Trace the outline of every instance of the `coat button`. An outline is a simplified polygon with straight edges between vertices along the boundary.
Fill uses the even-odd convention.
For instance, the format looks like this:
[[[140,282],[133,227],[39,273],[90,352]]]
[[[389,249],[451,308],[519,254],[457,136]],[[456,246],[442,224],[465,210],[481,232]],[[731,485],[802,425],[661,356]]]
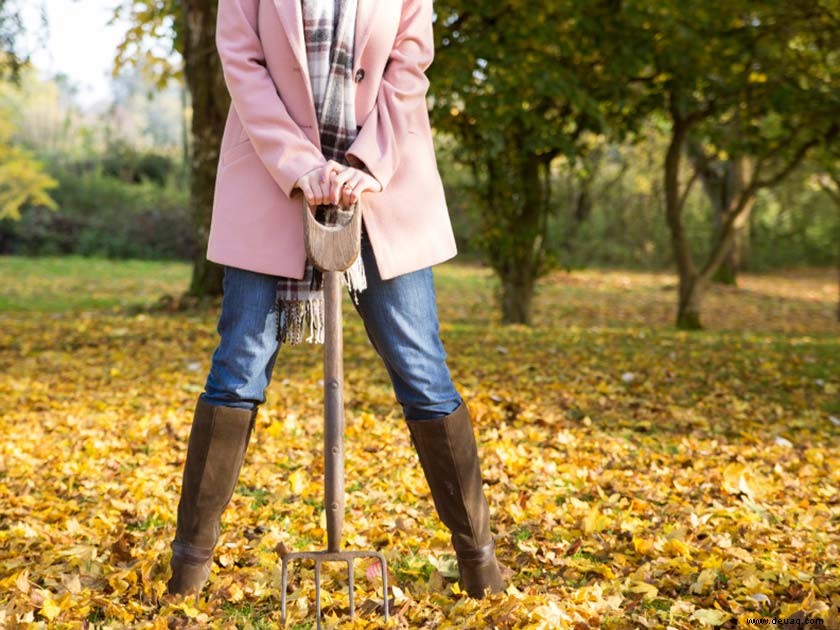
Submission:
[[[356,71],[355,76],[355,82],[358,82],[357,83],[362,81],[365,75],[365,70],[362,68],[360,68]]]

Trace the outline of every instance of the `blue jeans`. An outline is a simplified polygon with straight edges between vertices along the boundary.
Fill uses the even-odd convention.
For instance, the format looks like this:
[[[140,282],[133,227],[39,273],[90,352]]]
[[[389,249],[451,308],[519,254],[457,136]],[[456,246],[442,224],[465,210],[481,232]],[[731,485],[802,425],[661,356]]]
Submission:
[[[370,242],[363,230],[361,248],[368,288],[360,294],[356,308],[362,319],[369,338],[386,367],[397,399],[407,420],[434,419],[451,413],[463,402],[451,379],[440,337],[432,270],[427,268],[384,281],[380,278]],[[221,340],[214,352],[202,397],[211,404],[248,408],[255,408],[265,402],[265,390],[270,381],[278,350],[276,335],[278,313],[275,300],[276,276],[226,266],[224,272],[222,308],[217,327]]]

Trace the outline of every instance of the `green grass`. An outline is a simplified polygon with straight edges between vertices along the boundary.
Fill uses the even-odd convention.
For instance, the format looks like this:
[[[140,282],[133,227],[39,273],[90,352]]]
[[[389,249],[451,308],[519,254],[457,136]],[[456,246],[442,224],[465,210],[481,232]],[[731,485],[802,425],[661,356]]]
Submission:
[[[0,275],[4,280],[0,287],[0,311],[56,313],[70,311],[149,305],[165,294],[176,294],[184,290],[189,282],[191,267],[188,263],[162,261],[114,260],[74,256],[62,257],[32,257],[0,256]]]
[[[255,510],[269,503],[270,494],[269,491],[263,488],[256,488],[240,487],[239,491],[242,495],[252,497],[253,501],[251,505],[251,509]]]

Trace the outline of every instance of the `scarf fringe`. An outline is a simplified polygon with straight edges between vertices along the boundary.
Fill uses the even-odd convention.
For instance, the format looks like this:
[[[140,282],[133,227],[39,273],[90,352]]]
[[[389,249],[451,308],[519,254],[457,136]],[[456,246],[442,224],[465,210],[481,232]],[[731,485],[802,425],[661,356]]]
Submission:
[[[367,289],[367,283],[364,266],[360,255],[354,263],[341,276],[344,286],[347,288],[354,303],[358,305],[358,294]]]
[[[280,343],[295,345],[304,342],[304,331],[308,328],[309,333],[305,340],[306,343],[323,344],[325,327],[324,305],[323,292],[315,292],[305,299],[299,300],[284,299],[278,296],[277,301],[278,316],[277,339]],[[348,270],[341,274],[342,285],[347,288],[353,302],[358,306],[358,295],[367,288],[367,282],[364,267],[360,256]]]

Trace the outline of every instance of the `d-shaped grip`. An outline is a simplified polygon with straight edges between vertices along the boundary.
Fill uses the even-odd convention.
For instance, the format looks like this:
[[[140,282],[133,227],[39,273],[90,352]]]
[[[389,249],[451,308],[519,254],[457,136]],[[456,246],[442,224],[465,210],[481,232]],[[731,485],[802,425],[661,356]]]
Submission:
[[[362,207],[358,199],[352,207],[353,213],[350,222],[345,225],[327,226],[320,223],[316,220],[305,197],[303,201],[304,223],[304,236],[306,251],[311,262],[322,271],[344,271],[349,268],[358,256],[360,251],[362,216]]]

